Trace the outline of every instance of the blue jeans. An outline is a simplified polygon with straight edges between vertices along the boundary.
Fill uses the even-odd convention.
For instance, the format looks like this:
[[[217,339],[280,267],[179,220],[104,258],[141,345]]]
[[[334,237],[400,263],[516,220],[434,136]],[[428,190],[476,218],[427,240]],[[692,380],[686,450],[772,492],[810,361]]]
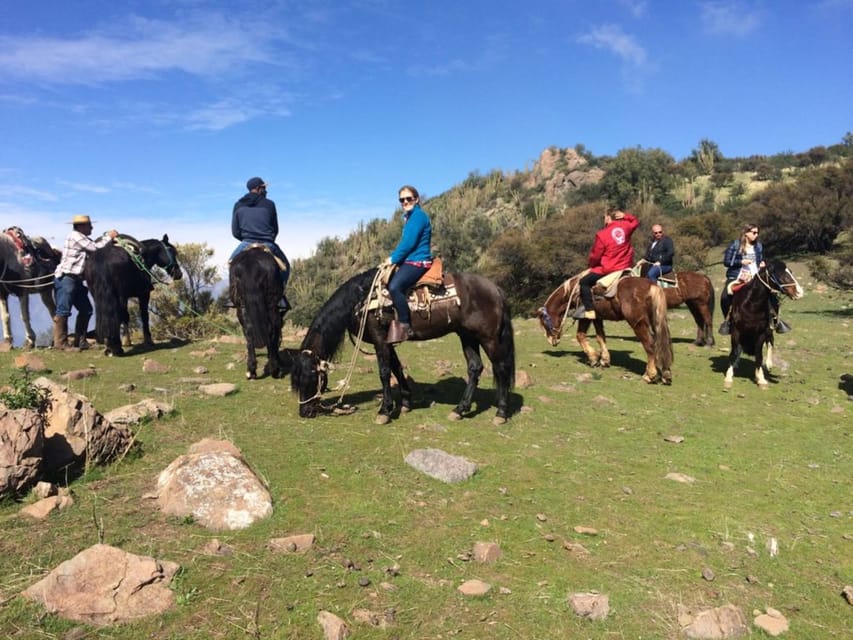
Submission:
[[[91,303],[89,299],[88,290],[84,284],[81,276],[64,275],[54,280],[54,291],[56,303],[56,308],[55,315],[59,317],[70,317],[72,305],[78,310],[78,315],[87,316],[91,316],[93,311]]]
[[[286,287],[291,271],[291,267],[289,261],[281,249],[276,243],[266,241],[262,242],[243,240],[238,245],[232,253],[229,259],[230,263],[238,254],[253,244],[262,244],[269,248],[273,254],[281,260],[286,266],[286,270],[282,272],[280,269],[280,276],[282,288]]]
[[[649,269],[647,273],[647,278],[656,284],[658,279],[662,274],[663,275],[672,271],[672,265],[652,265]]]
[[[411,320],[410,311],[408,306],[407,293],[408,289],[415,284],[428,269],[404,263],[397,268],[388,285],[388,290],[397,313],[398,319],[401,323],[411,324]]]

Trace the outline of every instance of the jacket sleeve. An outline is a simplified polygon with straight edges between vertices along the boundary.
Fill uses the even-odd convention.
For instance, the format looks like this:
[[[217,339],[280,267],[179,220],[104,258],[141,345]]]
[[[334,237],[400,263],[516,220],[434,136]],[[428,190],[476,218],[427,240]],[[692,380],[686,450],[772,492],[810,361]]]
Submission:
[[[763,246],[760,242],[756,242],[755,246],[756,266],[760,265],[764,260],[763,250]]]
[[[628,223],[625,228],[627,236],[630,238],[633,233],[640,225],[640,221],[635,216],[628,212],[624,212],[622,220]]]
[[[661,248],[660,261],[662,265],[672,265],[674,256],[674,244],[672,240],[668,235],[663,240]]]
[[[232,236],[238,240],[242,240],[242,233],[240,229],[239,218],[236,208],[232,214],[232,221],[231,226]]]
[[[604,252],[605,246],[597,233],[588,259],[588,267],[592,268],[600,265],[601,258]]]
[[[742,266],[740,258],[738,257],[739,243],[738,241],[734,241],[729,245],[724,254],[723,264],[728,268],[738,267]]]

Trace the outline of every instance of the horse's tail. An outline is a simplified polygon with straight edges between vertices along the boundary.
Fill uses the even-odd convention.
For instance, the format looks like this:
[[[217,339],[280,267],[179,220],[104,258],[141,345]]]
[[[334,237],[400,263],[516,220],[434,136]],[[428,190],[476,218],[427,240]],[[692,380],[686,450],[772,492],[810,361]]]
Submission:
[[[656,365],[662,374],[667,374],[671,371],[673,356],[670,331],[667,316],[667,304],[665,294],[661,287],[653,285],[648,288],[652,303],[653,323],[655,335],[654,348]]]
[[[708,303],[709,313],[713,323],[713,319],[716,301],[716,295],[713,283],[710,278],[706,276],[707,283],[709,288],[710,298]]]
[[[281,317],[275,310],[277,302],[281,295],[281,289],[273,259],[262,261],[265,256],[261,253],[253,264],[247,259],[236,262],[232,265],[231,283],[232,291],[231,299],[243,309],[244,333],[255,347],[267,346],[269,340],[276,333],[275,321]]]
[[[95,252],[86,259],[93,262],[86,265],[85,277],[93,298],[96,317],[96,333],[98,341],[109,349],[118,349],[120,345],[120,327],[124,310],[120,304],[118,295],[115,290],[113,280],[114,274],[102,255]]]
[[[506,385],[508,391],[515,386],[515,356],[514,333],[511,318],[511,309],[505,297],[501,292],[502,314],[498,337],[500,357],[496,357],[493,362],[493,377],[496,388],[502,384]]]

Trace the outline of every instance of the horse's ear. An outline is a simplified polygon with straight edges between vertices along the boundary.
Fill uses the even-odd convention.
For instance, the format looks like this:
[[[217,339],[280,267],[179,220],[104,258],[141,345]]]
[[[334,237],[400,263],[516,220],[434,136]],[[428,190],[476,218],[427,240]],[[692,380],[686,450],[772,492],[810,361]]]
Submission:
[[[162,241],[162,242],[167,243],[169,242],[168,235],[166,234],[164,234]]]

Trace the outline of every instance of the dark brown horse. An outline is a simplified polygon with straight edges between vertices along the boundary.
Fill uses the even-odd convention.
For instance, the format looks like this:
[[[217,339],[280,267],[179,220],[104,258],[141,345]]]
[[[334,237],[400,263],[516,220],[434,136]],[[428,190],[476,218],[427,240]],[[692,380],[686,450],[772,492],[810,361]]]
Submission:
[[[713,323],[713,317],[715,305],[715,294],[713,285],[709,277],[701,273],[690,271],[669,272],[658,280],[664,292],[669,310],[683,304],[687,306],[697,326],[697,336],[693,343],[698,346],[715,346]],[[645,276],[650,265],[643,261],[640,266],[640,275]]]
[[[267,347],[267,362],[263,370],[264,375],[269,375],[274,378],[281,378],[284,374],[279,352],[283,320],[283,314],[277,306],[282,294],[278,265],[273,254],[262,247],[249,248],[241,252],[231,261],[229,269],[229,293],[231,301],[237,311],[237,315],[246,340],[247,350],[247,379],[257,379],[257,359],[256,348]]]
[[[761,268],[753,279],[733,293],[730,315],[731,329],[731,350],[723,388],[728,389],[732,386],[735,368],[742,353],[754,356],[756,365],[755,380],[760,389],[767,388],[768,384],[765,374],[764,365],[769,369],[772,365],[773,333],[771,320],[772,312],[769,297],[778,293],[795,300],[803,296],[803,289],[782,260],[770,260],[766,266]],[[767,358],[763,358],[763,348],[766,343],[768,349]]]
[[[627,321],[642,344],[647,356],[647,363],[643,379],[646,383],[662,382],[669,385],[672,380],[671,368],[673,360],[670,332],[666,315],[667,305],[663,289],[644,278],[634,277],[624,277],[618,282],[616,296],[609,298],[595,297],[596,320],[578,319],[577,339],[592,366],[610,366],[610,356],[606,343],[603,321]],[[582,274],[568,279],[553,292],[539,310],[539,319],[545,331],[546,338],[553,347],[559,343],[563,324],[571,309],[577,305],[579,296],[578,281]],[[595,326],[596,337],[601,351],[597,353],[587,340],[587,332],[591,323]]]
[[[34,347],[36,339],[31,323],[29,307],[29,295],[38,292],[51,317],[55,314],[55,304],[53,294],[54,272],[61,258],[61,252],[53,248],[43,237],[27,237],[19,227],[11,227],[0,234],[0,323],[2,323],[4,341],[11,344],[12,340],[10,315],[8,309],[8,296],[13,295],[19,298],[20,313],[25,334],[24,347]]]
[[[414,309],[412,313],[412,341],[431,340],[454,332],[459,336],[467,363],[467,383],[462,397],[448,418],[457,420],[470,411],[475,390],[484,367],[480,353],[481,346],[491,361],[496,389],[497,414],[494,420],[495,424],[505,423],[509,415],[508,398],[515,376],[515,358],[514,337],[509,306],[502,291],[491,281],[478,275],[465,273],[445,274],[445,285],[433,293],[428,309]],[[376,422],[381,425],[388,422],[393,409],[390,380],[391,373],[397,379],[401,395],[401,413],[411,409],[411,388],[405,377],[394,345],[385,340],[393,314],[389,308],[381,304],[375,309],[368,302],[375,290],[378,270],[374,268],[355,276],[339,287],[322,307],[312,322],[291,370],[292,388],[299,394],[299,413],[301,417],[314,417],[327,408],[320,404],[321,393],[326,387],[327,363],[334,357],[347,333],[373,345],[376,353],[382,390],[382,399]]]

